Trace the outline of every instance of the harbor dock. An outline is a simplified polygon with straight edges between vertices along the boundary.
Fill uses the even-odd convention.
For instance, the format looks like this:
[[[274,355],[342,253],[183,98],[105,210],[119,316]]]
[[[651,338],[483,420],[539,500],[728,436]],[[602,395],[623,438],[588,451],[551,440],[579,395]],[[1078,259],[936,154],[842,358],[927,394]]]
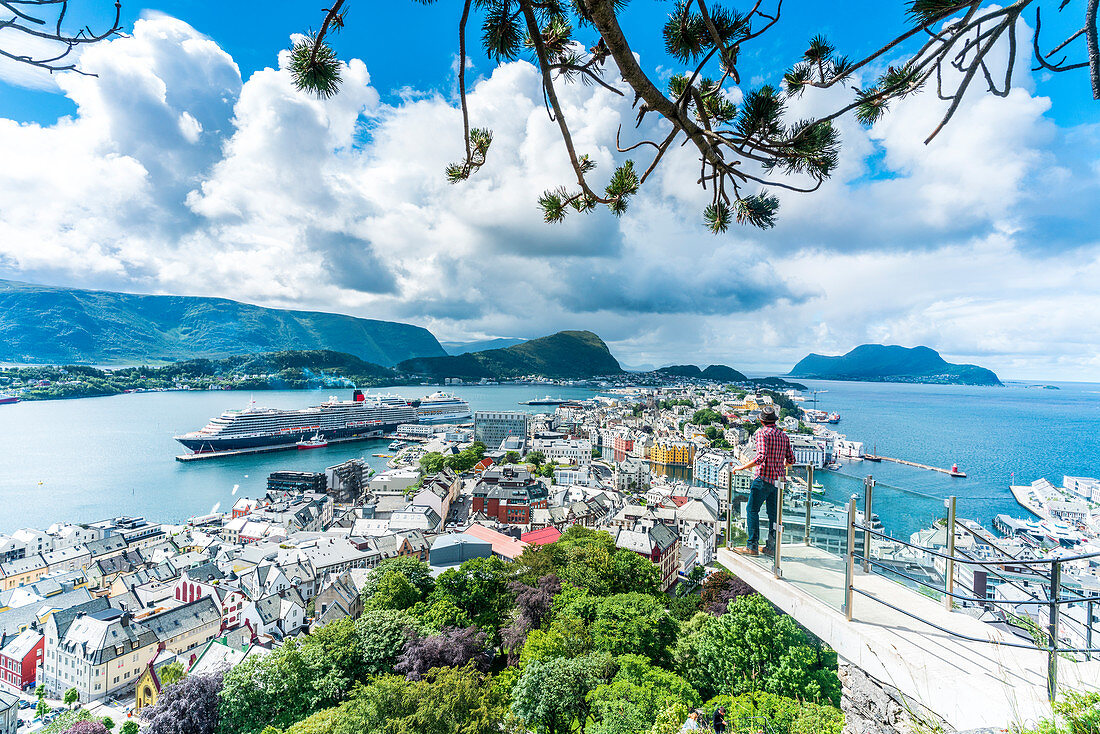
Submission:
[[[177,461],[186,462],[208,459],[263,454],[291,450],[297,450],[297,442],[292,443],[280,444],[253,448],[216,451],[197,452],[175,456]],[[380,436],[356,436],[341,438],[327,439],[328,445],[340,444],[368,440],[380,440]]]
[[[862,458],[872,461],[887,461],[917,468],[939,472],[958,478],[967,478],[965,472],[926,465],[901,459],[875,455],[871,454],[865,454]]]

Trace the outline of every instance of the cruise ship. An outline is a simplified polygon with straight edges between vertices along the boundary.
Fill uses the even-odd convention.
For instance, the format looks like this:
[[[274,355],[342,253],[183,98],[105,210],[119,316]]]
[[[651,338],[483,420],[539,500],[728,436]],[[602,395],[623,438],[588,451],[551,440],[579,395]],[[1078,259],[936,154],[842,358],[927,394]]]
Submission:
[[[442,392],[438,392],[422,399],[416,410],[420,423],[425,424],[456,423],[470,420],[472,416],[469,404],[453,395]]]
[[[292,445],[311,436],[327,440],[375,434],[394,430],[398,424],[417,423],[417,410],[402,398],[389,396],[366,396],[356,389],[352,401],[340,400],[334,397],[318,406],[295,410],[256,407],[254,403],[244,410],[230,410],[213,419],[202,429],[174,437],[191,451],[200,452],[246,449],[278,445]]]

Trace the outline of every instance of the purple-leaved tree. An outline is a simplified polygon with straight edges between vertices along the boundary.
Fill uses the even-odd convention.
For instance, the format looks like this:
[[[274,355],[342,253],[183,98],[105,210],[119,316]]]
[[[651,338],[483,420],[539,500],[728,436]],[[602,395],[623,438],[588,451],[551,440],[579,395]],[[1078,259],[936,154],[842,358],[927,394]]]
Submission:
[[[406,644],[395,666],[395,672],[406,675],[409,680],[420,680],[430,669],[442,667],[460,667],[472,661],[482,670],[486,670],[489,661],[486,648],[487,634],[475,625],[465,628],[447,627],[438,635],[412,637]]]
[[[146,730],[147,734],[214,734],[219,725],[219,693],[222,688],[222,675],[191,675],[177,683],[167,686],[161,693],[155,705],[145,714],[150,723]]]

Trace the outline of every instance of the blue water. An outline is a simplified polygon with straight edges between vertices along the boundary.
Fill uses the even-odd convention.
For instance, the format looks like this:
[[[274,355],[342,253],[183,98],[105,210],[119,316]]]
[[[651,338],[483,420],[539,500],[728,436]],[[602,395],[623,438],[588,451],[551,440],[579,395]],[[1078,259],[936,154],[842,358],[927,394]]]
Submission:
[[[160,521],[177,521],[218,509],[225,511],[241,496],[263,496],[268,473],[280,469],[318,471],[351,458],[364,457],[375,470],[384,470],[386,460],[372,454],[390,454],[387,440],[356,442],[318,449],[180,462],[173,457],[186,451],[171,437],[198,428],[226,409],[245,407],[251,395],[242,391],[144,393],[85,399],[31,402],[0,407],[0,533],[26,527],[44,528],[57,521],[94,521],[123,514],[138,515]],[[553,412],[553,408],[521,406],[517,403],[547,395],[546,386],[508,386],[447,388],[470,403],[472,409],[519,409],[531,412]],[[315,406],[335,391],[328,389],[319,391],[266,391],[253,394],[258,405],[285,408]],[[407,398],[421,398],[439,389],[420,385],[384,389]],[[552,387],[549,391],[553,397],[590,398],[595,394],[588,389]]]
[[[866,451],[948,469],[954,462],[968,475],[965,479],[891,463],[848,462],[840,472],[848,477],[825,471],[823,482],[828,500],[842,502],[854,491],[862,497],[862,477],[870,473],[877,481],[873,507],[889,530],[903,537],[945,514],[943,498],[956,495],[959,516],[975,519],[989,526],[994,515],[1003,512],[1020,517],[1028,516],[1007,491],[1010,483],[1025,484],[1043,476],[1060,485],[1063,475],[1100,476],[1100,383],[1056,383],[1058,390],[1027,388],[1015,383],[1001,388],[799,380],[817,391],[818,408],[841,413],[841,421],[835,428],[852,439],[864,441]]]
[[[170,522],[230,506],[236,497],[262,495],[268,473],[277,469],[317,470],[360,455],[380,470],[386,461],[371,454],[388,453],[386,440],[355,443],[302,452],[288,452],[183,463],[173,460],[183,449],[170,437],[198,427],[226,408],[244,407],[250,395],[240,392],[179,392],[124,395],[106,398],[22,403],[0,408],[0,533],[26,526],[45,527],[56,521],[92,521],[121,514],[139,515]],[[1026,483],[1043,476],[1059,483],[1063,475],[1100,476],[1100,384],[1060,384],[1061,390],[804,381],[819,390],[818,407],[841,413],[840,431],[885,455],[945,467],[957,461],[967,480],[893,464],[848,463],[842,473],[820,472],[828,499],[842,503],[852,491],[862,492],[862,475],[872,473],[878,482],[874,507],[889,530],[904,537],[943,514],[943,498],[954,493],[959,499],[959,515],[988,523],[998,511],[1025,516],[1008,491],[1013,472],[1017,483]],[[477,409],[519,409],[518,402],[546,395],[585,398],[595,394],[587,389],[528,386],[455,387],[453,391]],[[311,392],[277,391],[255,393],[258,404],[289,408],[318,404],[331,390]],[[408,398],[421,398],[438,388],[413,386],[389,389]],[[535,413],[553,408],[523,408]]]

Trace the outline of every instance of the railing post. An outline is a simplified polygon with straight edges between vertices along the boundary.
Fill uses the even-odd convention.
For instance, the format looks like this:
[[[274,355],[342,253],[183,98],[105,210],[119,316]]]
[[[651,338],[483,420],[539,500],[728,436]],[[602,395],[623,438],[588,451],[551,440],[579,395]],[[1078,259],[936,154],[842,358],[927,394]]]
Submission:
[[[732,487],[734,473],[731,471],[728,472],[727,493],[727,510],[726,529],[725,542],[727,550],[731,548],[733,509],[733,492]]]
[[[1091,651],[1086,654],[1086,659],[1092,659],[1093,655],[1092,651],[1093,645],[1093,638],[1094,602],[1089,600],[1086,605],[1087,622],[1086,633],[1086,648]]]
[[[811,511],[814,476],[813,464],[807,464],[807,480],[805,512],[804,543],[808,547],[811,543],[810,537],[811,523]]]
[[[853,598],[855,543],[855,517],[857,500],[855,495],[851,495],[848,505],[848,519],[845,585],[843,609],[847,620],[851,621],[853,616],[852,602]]]
[[[862,564],[864,573],[870,573],[870,568],[871,546],[872,537],[870,529],[871,525],[873,490],[876,481],[869,474],[864,481],[865,486],[864,509],[864,537],[863,560]]]
[[[1051,568],[1048,615],[1048,640],[1049,644],[1048,657],[1048,675],[1047,685],[1049,702],[1053,703],[1056,699],[1057,687],[1057,670],[1059,607],[1061,564],[1059,560],[1053,560]]]
[[[782,578],[781,559],[782,536],[783,530],[783,505],[786,477],[782,477],[777,481],[776,498],[776,514],[775,535],[773,549],[773,573],[776,578]]]
[[[953,608],[954,568],[955,540],[956,508],[956,496],[950,496],[947,501],[948,512],[947,519],[946,553],[948,557],[945,564],[945,608],[950,612]]]

